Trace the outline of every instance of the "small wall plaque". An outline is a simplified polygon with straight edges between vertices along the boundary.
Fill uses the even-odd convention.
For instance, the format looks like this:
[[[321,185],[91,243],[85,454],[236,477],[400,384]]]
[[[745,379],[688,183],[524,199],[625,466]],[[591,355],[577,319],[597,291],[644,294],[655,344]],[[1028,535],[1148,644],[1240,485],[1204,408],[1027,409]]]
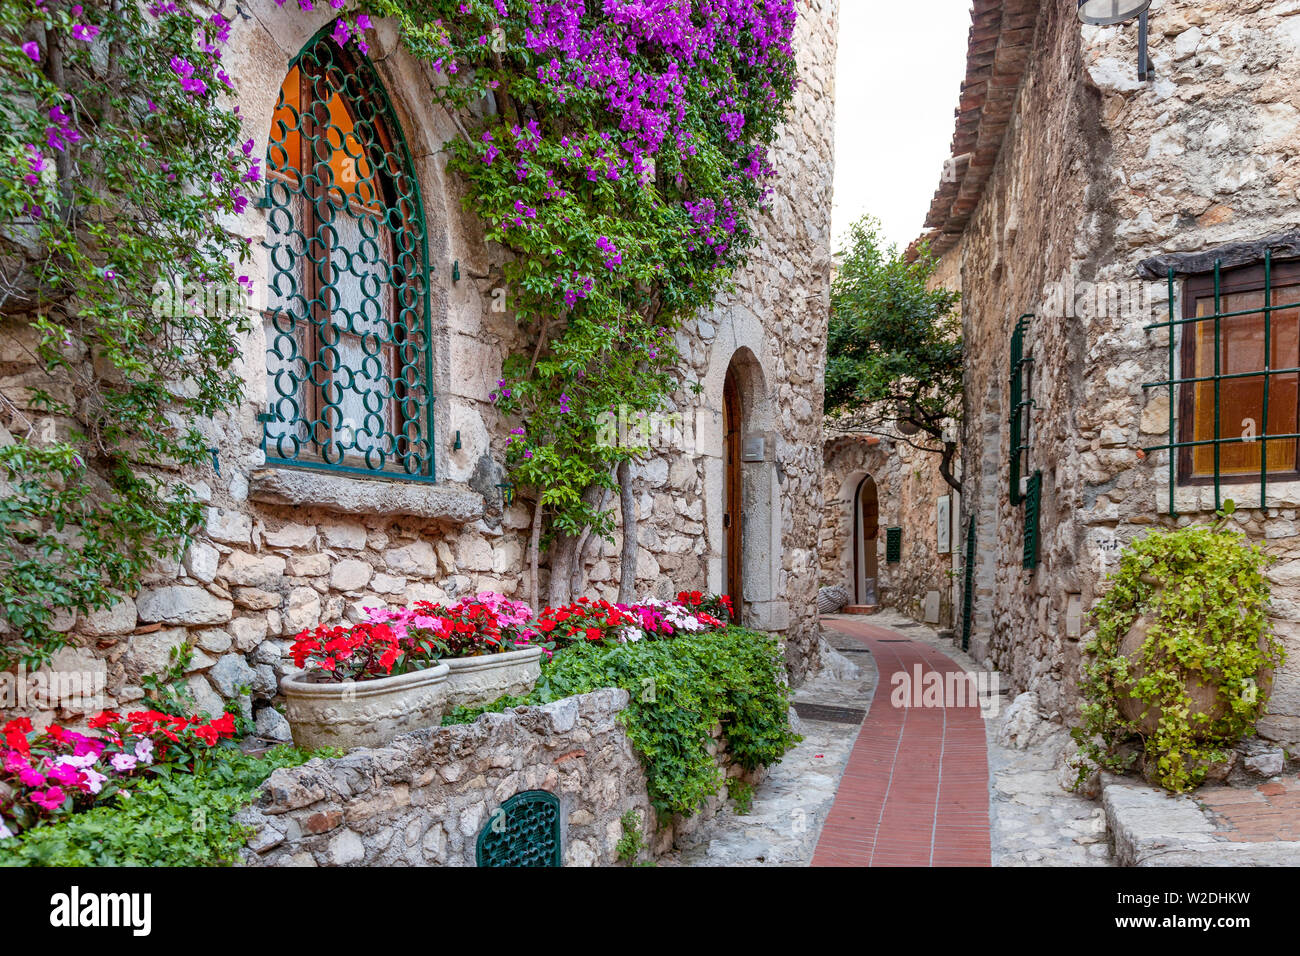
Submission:
[[[951,527],[952,501],[951,496],[943,496],[938,498],[936,510],[937,545],[937,553],[942,555],[951,553],[952,549],[951,542]]]
[[[924,604],[924,621],[928,624],[938,624],[940,621],[941,598],[939,590],[931,590],[926,593]]]
[[[742,452],[742,461],[747,462],[761,462],[765,461],[765,437],[761,436],[747,438],[743,443]]]
[[[1070,594],[1067,599],[1066,622],[1066,638],[1077,640],[1082,636],[1083,624],[1082,596],[1078,594]]]

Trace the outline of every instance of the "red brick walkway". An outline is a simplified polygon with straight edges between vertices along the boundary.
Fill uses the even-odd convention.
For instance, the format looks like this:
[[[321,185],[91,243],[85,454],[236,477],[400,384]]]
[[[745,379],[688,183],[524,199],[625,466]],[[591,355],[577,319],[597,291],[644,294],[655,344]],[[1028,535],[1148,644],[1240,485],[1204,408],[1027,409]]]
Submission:
[[[984,724],[978,705],[962,707],[896,707],[891,703],[892,675],[901,672],[912,674],[918,663],[923,672],[960,672],[962,668],[937,650],[899,633],[861,621],[827,620],[825,626],[861,640],[871,651],[880,674],[876,691],[816,848],[813,866],[987,866],[991,864],[987,751]]]

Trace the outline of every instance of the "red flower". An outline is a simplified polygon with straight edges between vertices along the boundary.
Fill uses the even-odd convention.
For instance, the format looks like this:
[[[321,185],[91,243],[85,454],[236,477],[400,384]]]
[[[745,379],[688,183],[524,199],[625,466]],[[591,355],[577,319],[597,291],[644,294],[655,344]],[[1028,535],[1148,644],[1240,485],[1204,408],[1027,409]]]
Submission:
[[[206,743],[210,747],[215,746],[220,736],[219,732],[214,726],[210,725],[197,726],[193,728],[194,734]]]
[[[112,711],[105,711],[98,716],[89,720],[88,725],[89,728],[99,730],[121,721],[122,719],[121,715]]]
[[[587,640],[592,641],[598,641],[603,637],[603,633],[598,627],[592,627],[587,629],[586,634]]]
[[[233,736],[236,730],[235,721],[233,714],[226,712],[221,717],[211,722],[210,726],[217,730],[223,736]]]

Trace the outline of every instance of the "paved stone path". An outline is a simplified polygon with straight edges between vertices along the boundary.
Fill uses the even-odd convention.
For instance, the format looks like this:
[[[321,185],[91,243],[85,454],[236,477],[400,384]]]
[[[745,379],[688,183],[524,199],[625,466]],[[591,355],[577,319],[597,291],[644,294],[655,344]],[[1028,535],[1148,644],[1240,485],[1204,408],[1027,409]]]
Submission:
[[[1297,856],[1300,857],[1300,810],[1300,779],[1293,774],[1276,777],[1253,787],[1206,786],[1196,792],[1193,797],[1203,810],[1208,811],[1209,819],[1215,827],[1217,838],[1240,843],[1283,841],[1297,842]]]
[[[711,866],[806,866],[811,862],[821,828],[834,801],[839,782],[860,729],[860,722],[798,718],[796,728],[804,739],[777,764],[768,768],[766,777],[756,788],[749,813],[722,812],[679,842],[679,853],[659,862],[663,865]],[[877,676],[870,656],[859,643],[848,640],[859,653],[838,654],[832,647],[823,648],[823,668],[792,695],[796,706],[807,704],[864,710],[870,705]],[[831,644],[839,643],[834,634],[827,634]]]
[[[813,866],[990,866],[991,860],[987,747],[984,723],[977,700],[968,706],[896,707],[891,703],[892,677],[899,673],[961,673],[965,670],[937,648],[864,620],[824,619],[825,628],[859,640],[870,650],[878,670],[879,687],[856,742],[816,848]]]

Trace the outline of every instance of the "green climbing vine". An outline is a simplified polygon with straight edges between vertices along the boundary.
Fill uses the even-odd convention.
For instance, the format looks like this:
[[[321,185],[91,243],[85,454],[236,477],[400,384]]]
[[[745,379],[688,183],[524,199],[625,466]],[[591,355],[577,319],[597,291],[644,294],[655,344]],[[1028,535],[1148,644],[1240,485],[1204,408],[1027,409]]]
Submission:
[[[0,387],[0,664],[39,663],[63,642],[70,614],[108,607],[119,592],[134,590],[157,557],[174,551],[199,517],[199,504],[177,478],[177,469],[210,464],[208,422],[238,401],[241,380],[232,373],[248,323],[240,307],[240,267],[247,243],[227,230],[223,217],[244,209],[248,185],[261,175],[250,141],[240,142],[240,119],[218,95],[229,84],[219,59],[230,25],[220,14],[191,12],[165,0],[148,5],[117,1],[84,5],[53,0],[9,0],[0,7],[0,312],[5,318],[6,362],[24,369]]]
[[[1264,572],[1271,558],[1229,525],[1234,508],[1230,501],[1218,522],[1153,533],[1130,544],[1094,613],[1098,633],[1085,649],[1090,657],[1084,671],[1082,725],[1073,731],[1083,759],[1079,765],[1081,782],[1094,766],[1123,771],[1141,761],[1150,777],[1174,792],[1188,791],[1203,782],[1209,765],[1226,759],[1225,750],[1253,728],[1267,706],[1269,680],[1286,656],[1268,621],[1270,589]]]
[[[433,95],[464,120],[463,135],[445,146],[468,188],[466,204],[485,224],[487,237],[515,253],[504,268],[510,304],[530,343],[507,360],[492,401],[516,423],[507,460],[514,482],[533,491],[551,516],[550,535],[571,541],[586,529],[608,537],[613,519],[593,489],[614,489],[616,466],[645,450],[641,442],[600,440],[611,420],[638,419],[662,411],[684,379],[675,335],[683,319],[715,302],[755,240],[751,222],[772,173],[765,160],[795,86],[796,65],[791,42],[796,13],[792,0],[717,0],[688,4],[539,0],[374,0],[372,11],[398,20],[406,46],[447,79]]]

